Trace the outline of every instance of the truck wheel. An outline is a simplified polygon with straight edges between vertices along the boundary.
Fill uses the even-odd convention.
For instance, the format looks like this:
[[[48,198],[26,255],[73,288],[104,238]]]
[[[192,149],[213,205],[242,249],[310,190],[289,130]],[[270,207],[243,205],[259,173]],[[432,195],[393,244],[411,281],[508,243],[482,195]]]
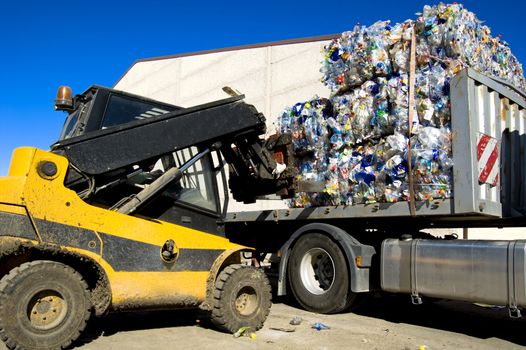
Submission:
[[[233,333],[237,331],[242,327],[249,327],[253,331],[261,329],[269,313],[271,305],[271,289],[269,281],[264,272],[253,267],[241,265],[232,265],[225,268],[219,275],[216,281],[214,295],[214,301],[211,320],[218,328],[224,331]]]
[[[85,327],[91,312],[88,287],[86,283],[78,272],[63,264],[51,261],[36,261],[25,263],[14,269],[0,281],[0,336],[8,348],[49,349],[61,349],[71,344],[80,334]]]
[[[321,313],[335,313],[343,311],[350,307],[357,295],[350,290],[350,274],[344,253],[334,241],[325,235],[318,233],[313,233],[301,236],[293,247],[288,264],[288,278],[290,282],[290,286],[294,296],[301,306],[310,311]]]

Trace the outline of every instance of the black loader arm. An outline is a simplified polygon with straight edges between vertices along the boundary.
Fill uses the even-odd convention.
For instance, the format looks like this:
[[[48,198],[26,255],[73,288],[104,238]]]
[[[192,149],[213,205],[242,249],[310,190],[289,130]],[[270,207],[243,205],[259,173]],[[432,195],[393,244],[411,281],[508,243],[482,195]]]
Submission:
[[[276,161],[275,152],[280,163],[284,163],[291,148],[290,139],[287,135],[266,142],[260,138],[266,132],[265,117],[252,106],[243,101],[244,96],[237,96],[188,108],[173,107],[171,111],[164,105],[165,113],[140,119],[128,118],[128,122],[81,133],[77,136],[62,139],[52,146],[52,151],[66,156],[70,163],[66,185],[76,185],[86,179],[95,179],[98,184],[111,182],[121,177],[139,164],[151,164],[165,155],[192,146],[219,151],[230,167],[230,188],[235,199],[246,202],[253,202],[257,196],[276,193],[286,196],[291,194],[294,167],[287,167],[285,171]],[[84,124],[88,124],[91,118],[99,119],[99,125],[103,125],[105,116],[90,116],[88,111]],[[95,87],[99,89],[106,89],[111,95],[128,94],[107,88]],[[91,107],[87,110],[103,110]],[[92,105],[96,106],[96,101],[91,101]]]

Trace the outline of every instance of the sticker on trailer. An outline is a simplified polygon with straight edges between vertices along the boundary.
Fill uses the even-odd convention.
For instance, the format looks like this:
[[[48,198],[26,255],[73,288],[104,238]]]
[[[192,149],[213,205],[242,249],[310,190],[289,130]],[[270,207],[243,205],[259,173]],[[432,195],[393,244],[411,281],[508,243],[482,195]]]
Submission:
[[[477,153],[478,175],[478,179],[481,184],[485,183],[495,187],[498,184],[500,168],[499,161],[499,140],[488,135],[479,133],[477,141]]]

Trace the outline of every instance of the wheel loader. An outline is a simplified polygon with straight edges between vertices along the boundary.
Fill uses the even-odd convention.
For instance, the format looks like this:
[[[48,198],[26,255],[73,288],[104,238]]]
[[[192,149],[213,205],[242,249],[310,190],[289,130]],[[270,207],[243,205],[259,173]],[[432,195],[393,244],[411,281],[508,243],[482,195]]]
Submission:
[[[276,139],[265,143],[259,138],[265,131],[265,119],[254,107],[243,102],[243,95],[188,108],[183,108],[100,86],[93,86],[81,94],[72,97],[71,89],[61,86],[55,102],[55,109],[68,112],[63,129],[57,142],[47,151],[31,147],[17,148],[13,154],[8,176],[0,178],[0,335],[8,348],[41,349],[58,349],[67,347],[78,338],[91,318],[115,311],[182,308],[200,308],[208,312],[213,323],[222,331],[235,332],[241,327],[261,328],[271,307],[271,288],[249,247],[230,242],[225,236],[224,222],[230,187],[236,200],[251,202],[259,195],[274,192],[284,195],[292,191],[293,173],[276,174],[277,164],[275,154],[286,154],[291,140]],[[225,164],[230,168],[230,179],[225,178]]]

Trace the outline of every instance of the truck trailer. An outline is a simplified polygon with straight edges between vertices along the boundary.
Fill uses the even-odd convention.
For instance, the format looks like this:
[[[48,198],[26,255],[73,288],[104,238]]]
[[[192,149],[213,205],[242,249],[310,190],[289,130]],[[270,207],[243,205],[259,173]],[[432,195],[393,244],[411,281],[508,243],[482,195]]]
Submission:
[[[507,306],[511,317],[521,317],[521,308],[526,306],[526,241],[471,241],[448,236],[439,239],[425,232],[428,227],[525,227],[525,93],[504,83],[467,69],[453,77],[450,90],[454,171],[452,198],[410,203],[406,202],[228,212],[229,190],[235,199],[248,203],[263,195],[276,194],[286,199],[313,186],[298,180],[291,134],[278,135],[265,140],[265,117],[239,96],[186,108],[95,85],[73,98],[68,88],[60,88],[55,107],[68,113],[60,138],[48,152],[27,146],[14,151],[8,176],[0,179],[0,336],[9,348],[60,348],[69,346],[80,334],[92,314],[99,316],[112,311],[198,307],[208,312],[215,325],[230,333],[246,326],[257,330],[263,325],[271,305],[269,276],[277,276],[276,295],[290,294],[307,310],[322,313],[338,313],[354,308],[365,294],[378,291],[410,294],[412,302],[419,305],[425,297],[452,299]],[[490,139],[497,153],[498,181],[490,184],[480,180],[486,168],[480,162],[481,141]]]

